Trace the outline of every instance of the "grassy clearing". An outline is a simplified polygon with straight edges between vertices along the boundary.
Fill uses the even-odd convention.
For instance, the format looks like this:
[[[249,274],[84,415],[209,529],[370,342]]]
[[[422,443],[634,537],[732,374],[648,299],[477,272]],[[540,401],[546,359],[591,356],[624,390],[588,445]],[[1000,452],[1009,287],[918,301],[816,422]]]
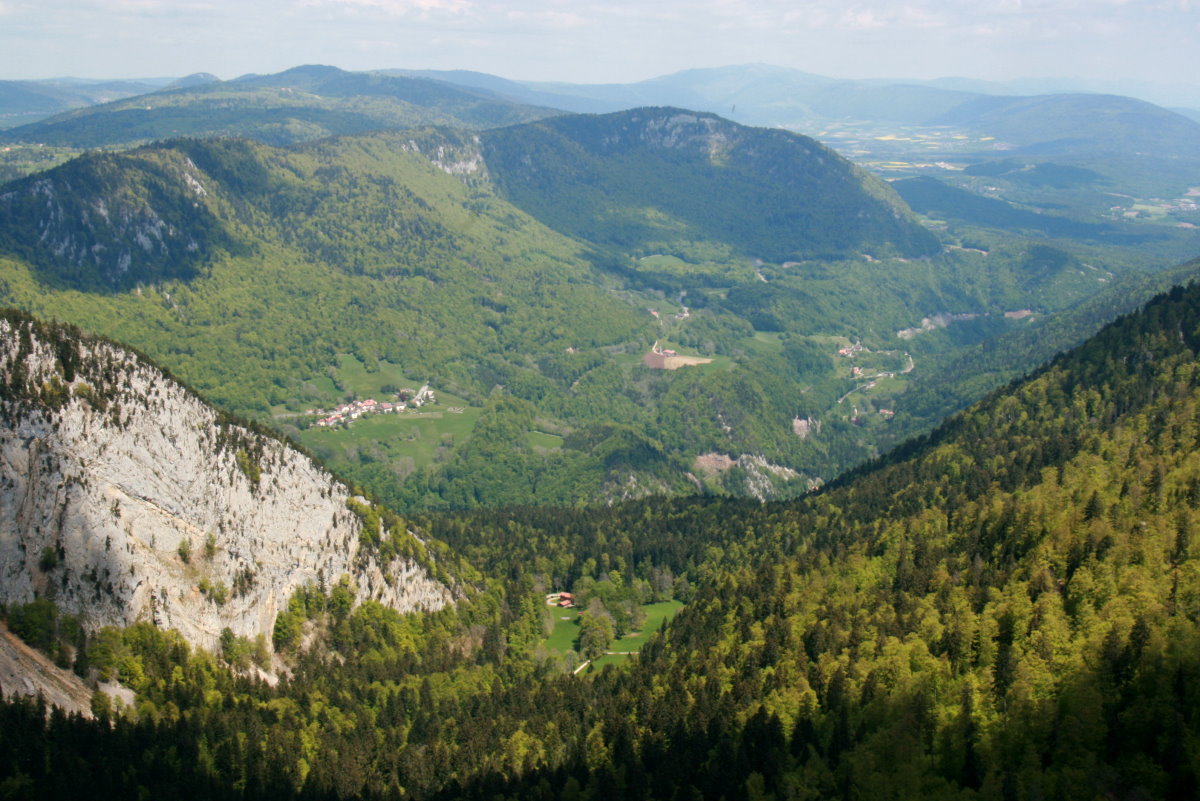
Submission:
[[[658,631],[666,620],[670,620],[683,606],[682,602],[673,600],[645,605],[646,621],[641,631],[631,633],[614,641],[609,650],[615,652],[639,652],[650,635]],[[553,610],[555,624],[551,633],[544,642],[547,649],[562,654],[575,649],[579,634],[578,615],[572,610]],[[629,659],[629,653],[611,653],[598,658],[594,664],[599,667],[605,664],[622,664]]]
[[[544,642],[547,649],[563,654],[571,650],[575,650],[577,639],[579,635],[579,624],[577,610],[567,609],[568,610],[556,609],[551,611],[555,618],[555,624],[551,633]]]
[[[368,371],[363,363],[352,355],[342,355],[337,372],[337,382],[360,398],[383,395],[382,387],[389,385],[399,387],[410,387],[415,389],[421,386],[425,381],[406,377],[400,367],[385,361],[378,362],[378,370]]]
[[[606,665],[620,665],[625,663],[628,659],[626,655],[606,654],[593,661],[586,670],[597,670],[601,669]]]
[[[756,331],[752,339],[757,343],[771,349],[778,350],[782,348],[782,333],[778,332]]]
[[[535,449],[552,450],[556,450],[561,449],[563,441],[561,436],[538,431],[531,431],[528,435],[528,441],[530,446]]]
[[[901,377],[877,379],[875,387],[870,391],[874,395],[894,395],[902,393],[908,389],[908,381]]]
[[[656,254],[643,257],[638,260],[640,266],[645,268],[665,271],[669,270],[680,271],[684,270],[693,266],[675,256],[660,254]]]
[[[722,355],[714,355],[711,362],[706,364],[694,365],[695,368],[707,371],[732,371],[737,365],[736,361],[731,357]]]
[[[646,614],[646,622],[641,631],[628,634],[614,642],[610,650],[615,651],[640,651],[650,635],[658,631],[666,620],[670,620],[683,606],[682,602],[672,600],[647,605],[643,607]]]
[[[413,467],[419,468],[432,464],[440,446],[451,447],[468,439],[482,411],[479,407],[467,407],[465,401],[439,392],[439,403],[425,408],[419,412],[373,415],[356,420],[347,428],[310,428],[300,434],[301,443],[317,452],[329,451],[338,454],[367,449],[393,463],[411,459]],[[460,413],[448,412],[448,408],[463,409]]]
[[[749,357],[761,357],[781,353],[783,346],[782,334],[777,332],[756,331],[752,337],[741,340],[740,346]]]
[[[368,371],[365,364],[351,354],[341,354],[338,358],[338,364],[334,371],[334,377],[322,375],[308,379],[304,384],[317,395],[301,403],[303,408],[318,406],[332,406],[345,400],[372,398],[387,400],[391,393],[384,391],[383,387],[410,388],[417,389],[424,381],[406,377],[400,367],[384,360],[377,363],[377,369]],[[299,409],[277,405],[272,408],[272,413],[278,416],[294,415]]]

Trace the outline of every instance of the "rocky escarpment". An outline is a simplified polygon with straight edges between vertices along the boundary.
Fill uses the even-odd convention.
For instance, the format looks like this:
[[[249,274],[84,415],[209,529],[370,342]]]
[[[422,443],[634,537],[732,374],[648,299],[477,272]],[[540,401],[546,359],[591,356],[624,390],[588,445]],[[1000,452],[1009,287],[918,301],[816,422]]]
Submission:
[[[179,631],[193,644],[214,648],[224,627],[241,636],[271,635],[276,616],[296,589],[310,583],[330,586],[347,575],[359,600],[373,599],[402,611],[440,608],[453,598],[424,545],[410,534],[386,535],[363,531],[364,506],[324,469],[282,442],[227,421],[195,395],[132,352],[107,342],[84,339],[12,313],[0,317],[0,603],[26,603],[37,597],[51,598],[61,611],[78,615],[89,629],[144,620]]]
[[[128,154],[87,154],[57,168],[11,183],[0,189],[0,250],[28,260],[46,281],[91,291],[118,290],[165,279],[189,280],[197,276],[218,248],[228,246],[232,241],[213,211],[207,178],[190,159],[177,150],[147,148]]]

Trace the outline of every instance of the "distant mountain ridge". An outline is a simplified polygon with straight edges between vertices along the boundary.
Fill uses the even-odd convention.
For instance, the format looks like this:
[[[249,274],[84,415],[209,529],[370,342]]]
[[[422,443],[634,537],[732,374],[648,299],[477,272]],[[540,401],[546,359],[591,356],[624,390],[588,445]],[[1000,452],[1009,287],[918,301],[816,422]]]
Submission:
[[[210,80],[211,76],[195,75],[159,91],[73,111],[9,130],[2,137],[6,140],[86,147],[146,142],[179,136],[248,136],[271,144],[286,144],[335,135],[436,124],[472,128],[510,124],[550,115],[553,111],[509,101],[490,92],[429,79],[348,72],[331,66],[305,65],[271,75],[247,75],[228,81]]]
[[[710,239],[735,244],[747,255],[775,261],[876,250],[907,256],[927,255],[940,249],[935,237],[919,226],[901,200],[887,187],[812,139],[788,132],[744,127],[713,115],[672,108],[648,108],[603,115],[570,115],[521,126],[487,131],[482,136],[484,157],[497,184],[510,200],[564,233],[631,249],[681,239]]]
[[[75,108],[88,106],[155,91],[162,87],[160,83],[145,81],[87,81],[67,79],[46,80],[0,81],[0,129],[11,127]]]
[[[1136,99],[1112,95],[1065,94],[1027,97],[981,97],[965,101],[932,121],[939,124],[961,125],[989,133],[1017,146],[1021,151],[1046,155],[1069,153],[1118,154],[1200,159],[1200,123],[1176,113]]]
[[[1017,90],[1035,88],[1039,85],[1016,83],[1013,89],[985,82],[948,79],[938,81],[872,80],[843,80],[770,65],[752,64],[713,68],[693,69],[630,84],[583,84],[512,82],[472,73],[426,71],[420,74],[466,85],[493,86],[529,103],[546,103],[577,112],[613,111],[643,105],[677,106],[716,113],[745,124],[804,128],[838,120],[875,121],[935,126],[954,125],[1043,153],[1142,153],[1172,157],[1200,158],[1200,123],[1146,101],[1114,95],[1064,91],[1070,83],[1047,84],[1056,94],[1023,96]]]
[[[716,113],[745,124],[802,128],[842,120],[871,121],[932,126],[952,125],[993,137],[1036,154],[1145,154],[1175,158],[1200,159],[1200,124],[1187,115],[1129,97],[1069,90],[1093,84],[1065,81],[990,82],[948,78],[929,81],[885,80],[842,80],[763,63],[687,70],[631,84],[576,84],[511,80],[478,71],[389,69],[355,73],[323,65],[302,65],[273,75],[247,75],[224,82],[201,72],[162,88],[130,82],[111,82],[118,99],[15,128],[6,136],[14,140],[85,147],[159,139],[177,135],[247,135],[277,144],[380,128],[435,124],[493,127],[544,117],[556,110],[600,114],[644,106],[672,106]],[[50,82],[0,82],[0,114],[49,113],[105,98],[100,85],[86,87]],[[130,97],[139,87],[152,93]],[[1055,94],[1021,94],[1033,90]]]

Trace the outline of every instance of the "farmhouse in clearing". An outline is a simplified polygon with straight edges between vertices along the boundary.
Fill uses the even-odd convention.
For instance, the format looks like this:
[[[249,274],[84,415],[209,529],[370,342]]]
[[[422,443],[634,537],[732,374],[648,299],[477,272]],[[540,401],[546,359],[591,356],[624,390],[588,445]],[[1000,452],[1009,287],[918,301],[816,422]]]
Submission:
[[[663,349],[656,340],[651,352],[643,356],[643,364],[652,369],[664,369],[673,370],[681,367],[712,363],[713,359],[704,357],[682,356],[672,349]]]

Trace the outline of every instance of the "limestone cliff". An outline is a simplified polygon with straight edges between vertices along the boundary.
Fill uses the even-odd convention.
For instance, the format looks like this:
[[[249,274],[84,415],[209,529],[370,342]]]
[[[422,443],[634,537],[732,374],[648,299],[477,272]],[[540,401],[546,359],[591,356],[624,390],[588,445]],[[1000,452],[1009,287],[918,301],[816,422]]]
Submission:
[[[348,508],[349,490],[315,462],[280,441],[227,420],[191,392],[130,350],[10,313],[0,317],[0,603],[25,603],[37,596],[51,598],[62,611],[80,616],[88,629],[149,620],[162,627],[178,629],[189,642],[213,649],[224,626],[241,636],[271,635],[275,619],[295,589],[310,582],[331,584],[348,574],[360,599],[373,599],[402,611],[439,608],[453,600],[449,588],[430,574],[435,567],[418,541],[399,549],[422,557],[382,559],[362,535],[362,519]]]

